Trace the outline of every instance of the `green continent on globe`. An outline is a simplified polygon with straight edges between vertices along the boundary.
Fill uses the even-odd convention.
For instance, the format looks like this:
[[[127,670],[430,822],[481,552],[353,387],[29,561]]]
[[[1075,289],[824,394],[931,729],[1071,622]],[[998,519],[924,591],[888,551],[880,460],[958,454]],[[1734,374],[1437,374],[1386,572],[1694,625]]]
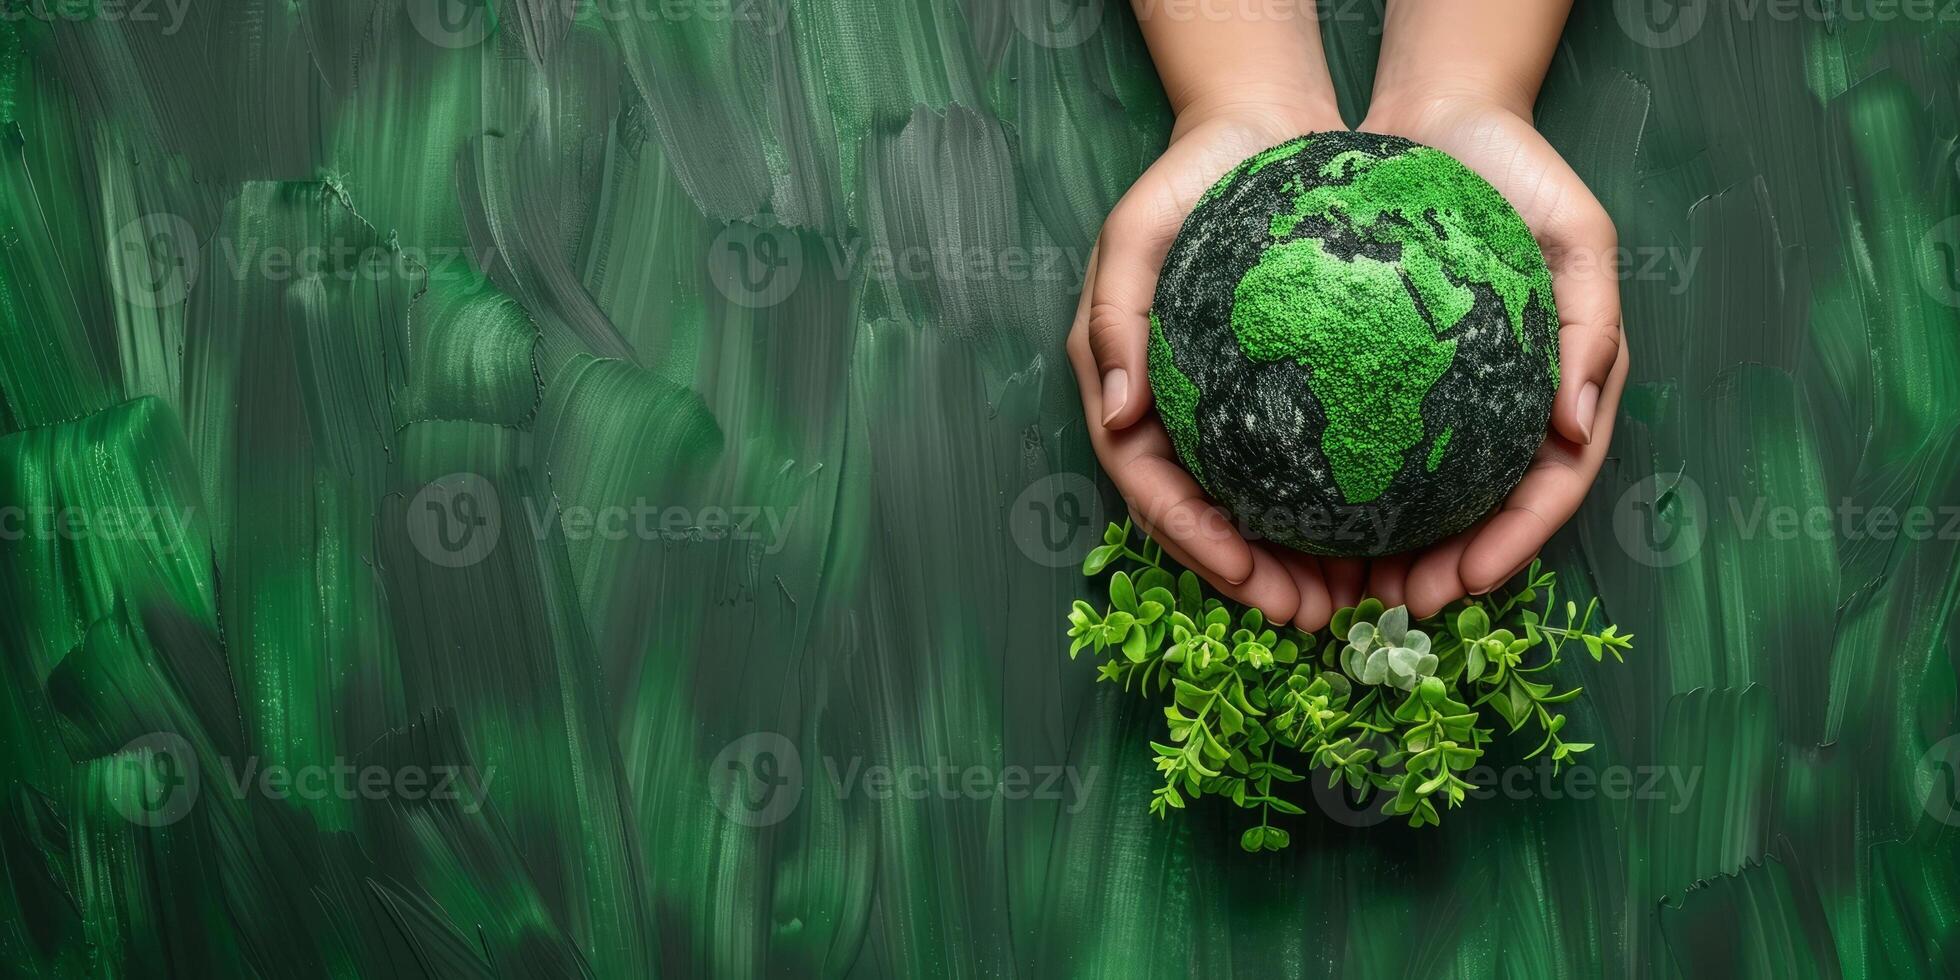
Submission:
[[[1494,507],[1521,477],[1545,431],[1558,372],[1555,313],[1548,270],[1530,230],[1493,187],[1441,151],[1391,137],[1343,132],[1305,136],[1257,154],[1227,174],[1200,199],[1166,258],[1151,316],[1150,375],[1158,410],[1185,465],[1250,533],[1319,554],[1365,556],[1419,548],[1466,527]]]
[[[1231,320],[1242,349],[1256,359],[1298,358],[1310,368],[1306,382],[1328,416],[1320,441],[1335,483],[1350,504],[1379,498],[1402,466],[1402,454],[1423,439],[1422,400],[1451,364],[1456,344],[1438,337],[1423,320],[1396,266],[1360,254],[1347,261],[1328,254],[1320,240],[1299,239],[1269,248],[1237,284]],[[1340,278],[1347,288],[1325,294],[1294,288],[1297,282]]]

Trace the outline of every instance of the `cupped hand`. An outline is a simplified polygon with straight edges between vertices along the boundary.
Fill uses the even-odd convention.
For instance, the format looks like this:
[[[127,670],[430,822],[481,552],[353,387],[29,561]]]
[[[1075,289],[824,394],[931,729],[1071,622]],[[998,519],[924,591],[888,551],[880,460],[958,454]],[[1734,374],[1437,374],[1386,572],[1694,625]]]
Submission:
[[[1165,429],[1154,412],[1147,374],[1148,317],[1161,265],[1185,218],[1209,187],[1246,157],[1305,133],[1345,128],[1332,108],[1306,109],[1254,102],[1207,111],[1181,113],[1169,147],[1118,202],[1106,220],[1091,258],[1067,349],[1078,380],[1093,449],[1137,521],[1174,559],[1235,600],[1260,608],[1269,621],[1318,630],[1337,608],[1359,600],[1363,578],[1361,562],[1319,559],[1278,546],[1248,541],[1225,512],[1210,501],[1180,462]]]
[[[1430,616],[1464,595],[1486,593],[1522,570],[1582,503],[1605,458],[1628,368],[1617,275],[1615,226],[1601,204],[1526,117],[1493,102],[1476,98],[1438,98],[1416,105],[1372,110],[1361,130],[1401,136],[1445,151],[1485,178],[1516,208],[1537,239],[1550,269],[1560,324],[1560,380],[1547,436],[1522,480],[1495,513],[1468,530],[1418,553],[1379,559],[1370,564],[1368,592],[1391,605],[1406,603],[1415,617]]]

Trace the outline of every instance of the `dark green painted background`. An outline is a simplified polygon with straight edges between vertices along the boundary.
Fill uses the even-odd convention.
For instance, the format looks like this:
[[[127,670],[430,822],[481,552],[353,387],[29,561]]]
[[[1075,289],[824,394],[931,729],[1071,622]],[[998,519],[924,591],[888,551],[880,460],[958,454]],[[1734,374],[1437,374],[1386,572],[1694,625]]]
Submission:
[[[4,969],[19,976],[911,975],[1910,976],[1960,972],[1960,830],[1953,609],[1960,542],[1960,200],[1960,14],[1939,3],[1686,2],[1658,28],[1639,4],[1583,0],[1550,75],[1540,123],[1619,220],[1634,371],[1607,473],[1548,559],[1641,640],[1628,665],[1571,669],[1590,689],[1567,734],[1597,742],[1584,783],[1633,780],[1605,794],[1527,768],[1436,830],[1414,832],[1310,805],[1284,855],[1239,854],[1231,815],[1209,806],[1166,825],[1145,814],[1156,711],[1065,660],[1059,617],[1084,584],[1066,564],[1094,531],[1093,463],[1061,350],[1082,260],[1105,210],[1162,145],[1170,120],[1128,13],[1070,22],[1042,0],[743,0],[736,6],[503,0],[487,12],[430,0],[148,0],[82,20],[6,18],[0,44],[0,699]],[[1328,0],[1330,60],[1357,119],[1377,46],[1375,4]],[[465,774],[466,793],[296,791],[249,779],[264,771]]]

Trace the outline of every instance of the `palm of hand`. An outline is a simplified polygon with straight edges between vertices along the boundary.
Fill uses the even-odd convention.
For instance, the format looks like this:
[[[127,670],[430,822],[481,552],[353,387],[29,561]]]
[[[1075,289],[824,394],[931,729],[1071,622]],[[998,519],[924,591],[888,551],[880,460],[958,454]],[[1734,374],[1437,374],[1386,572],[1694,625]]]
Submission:
[[[1080,385],[1094,450],[1138,521],[1176,559],[1230,597],[1263,610],[1270,620],[1319,629],[1335,609],[1358,601],[1363,591],[1425,617],[1469,592],[1486,592],[1524,566],[1577,508],[1602,463],[1626,369],[1612,262],[1615,240],[1611,221],[1583,183],[1527,121],[1501,109],[1469,102],[1439,102],[1408,118],[1361,128],[1404,136],[1448,152],[1485,177],[1515,206],[1546,250],[1561,318],[1562,381],[1553,412],[1554,426],[1522,483],[1488,520],[1421,553],[1391,556],[1368,562],[1318,558],[1244,539],[1181,466],[1163,426],[1150,411],[1149,389],[1141,371],[1157,272],[1186,215],[1216,180],[1251,154],[1306,132],[1340,128],[1337,118],[1292,116],[1257,109],[1214,115],[1174,134],[1172,144],[1112,210],[1090,264],[1068,349]]]
[[[1430,615],[1469,592],[1486,592],[1521,570],[1579,507],[1603,462],[1627,368],[1615,267],[1616,235],[1610,218],[1579,177],[1527,120],[1502,109],[1473,102],[1440,102],[1398,124],[1385,125],[1380,129],[1444,150],[1484,177],[1516,208],[1545,251],[1560,317],[1561,381],[1553,412],[1553,426],[1525,477],[1496,513],[1476,526],[1421,553],[1379,559],[1370,567],[1370,591],[1390,604],[1406,602],[1416,616]]]
[[[1352,562],[1340,580],[1348,584],[1343,592],[1330,593],[1321,564],[1309,556],[1246,541],[1183,468],[1162,425],[1151,411],[1148,384],[1142,374],[1148,333],[1147,312],[1153,299],[1158,270],[1186,215],[1218,179],[1250,155],[1305,133],[1343,127],[1337,118],[1252,109],[1211,115],[1176,133],[1165,153],[1139,178],[1111,212],[1090,262],[1068,350],[1080,386],[1094,451],[1138,522],[1179,562],[1237,601],[1261,608],[1270,620],[1323,626],[1332,612],[1335,594],[1358,600],[1361,565]]]

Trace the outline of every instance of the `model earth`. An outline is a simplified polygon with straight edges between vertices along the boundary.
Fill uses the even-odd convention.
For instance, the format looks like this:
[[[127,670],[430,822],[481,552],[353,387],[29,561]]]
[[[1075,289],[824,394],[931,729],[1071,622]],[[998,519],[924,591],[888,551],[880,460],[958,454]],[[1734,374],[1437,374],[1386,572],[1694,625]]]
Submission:
[[[1420,548],[1466,528],[1492,509],[1519,481],[1544,437],[1558,377],[1557,322],[1548,269],[1531,231],[1497,191],[1471,170],[1439,150],[1384,135],[1332,132],[1304,136],[1252,156],[1212,186],[1187,218],[1165,261],[1152,309],[1149,369],[1157,409],[1183,462],[1207,491],[1253,533],[1291,547],[1322,555],[1373,556]]]

